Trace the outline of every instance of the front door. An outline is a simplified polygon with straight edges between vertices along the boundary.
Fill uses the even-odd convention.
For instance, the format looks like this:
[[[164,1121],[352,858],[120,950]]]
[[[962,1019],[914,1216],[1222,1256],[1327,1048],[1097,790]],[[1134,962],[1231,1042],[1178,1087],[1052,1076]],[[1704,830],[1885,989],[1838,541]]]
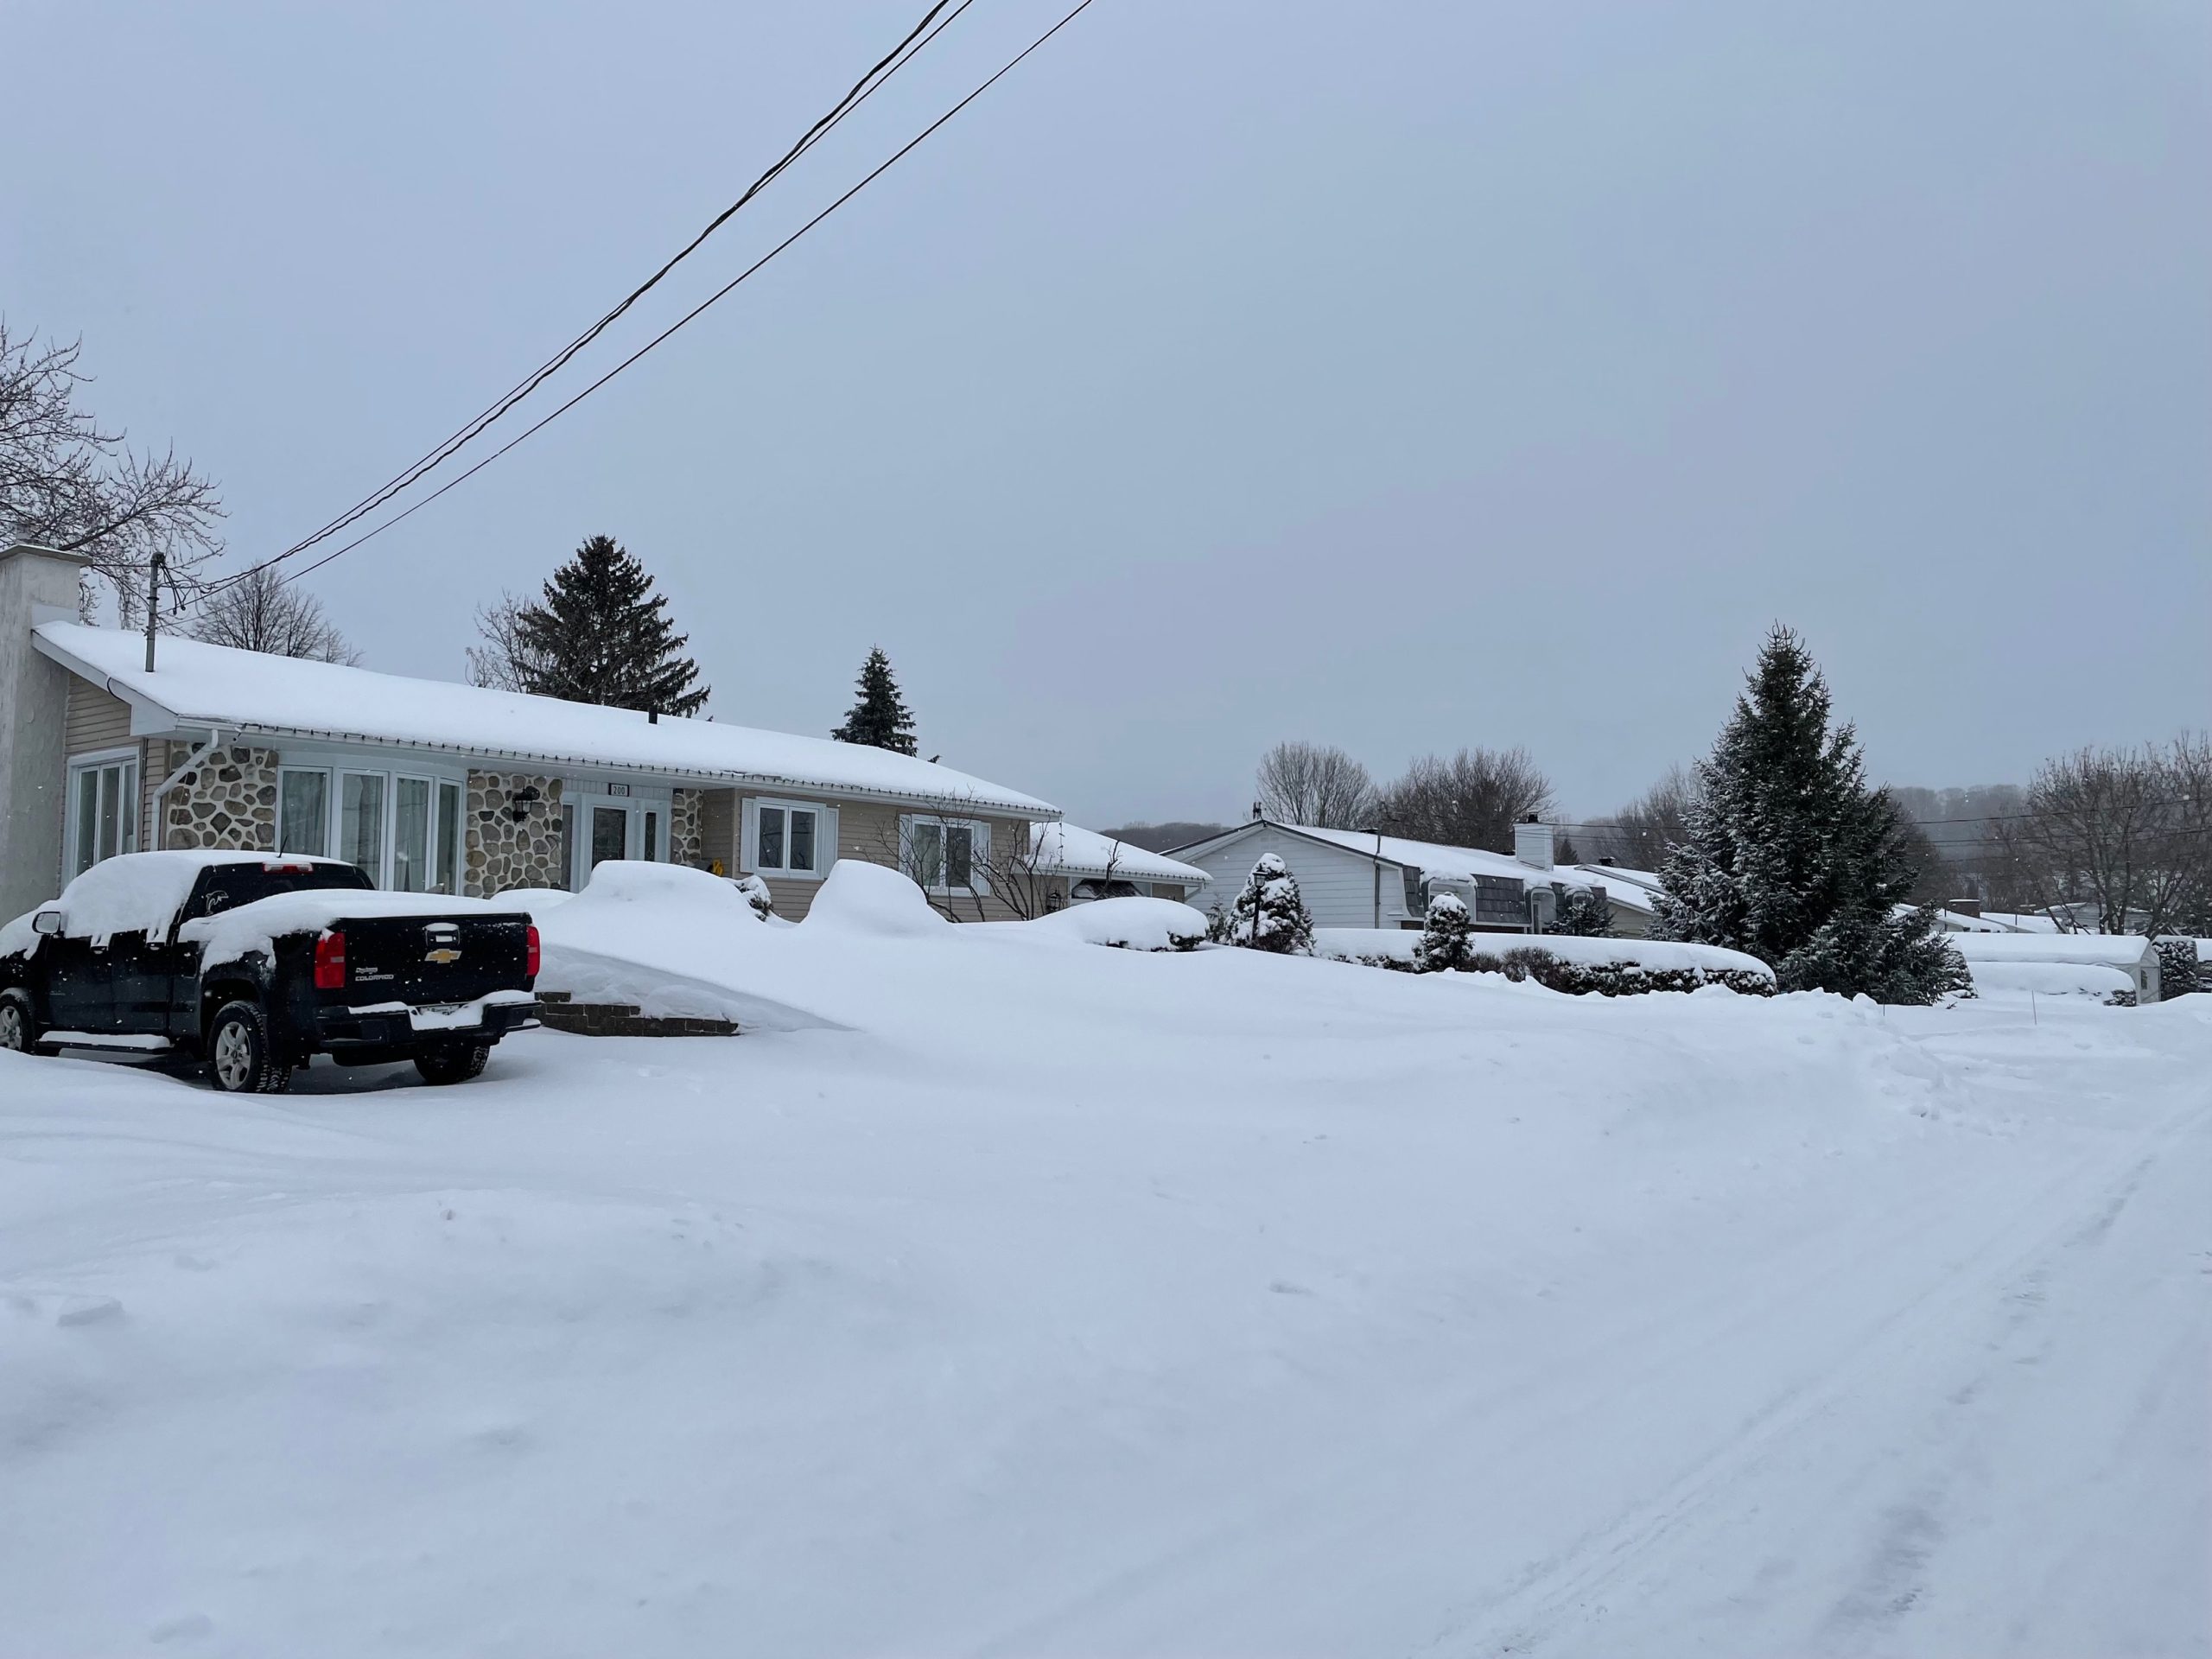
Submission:
[[[590,809],[589,863],[587,872],[603,861],[623,859],[626,855],[630,810],[623,806],[594,805]]]

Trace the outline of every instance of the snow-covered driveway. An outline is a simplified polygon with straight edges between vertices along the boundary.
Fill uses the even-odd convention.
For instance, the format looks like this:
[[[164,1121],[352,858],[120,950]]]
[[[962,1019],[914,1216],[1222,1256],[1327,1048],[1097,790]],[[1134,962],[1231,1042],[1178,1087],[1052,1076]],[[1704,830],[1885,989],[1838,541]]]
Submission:
[[[158,1075],[0,1055],[0,1656],[200,1654],[2196,1655],[2212,1650],[2212,997],[2145,1011],[1984,1007],[1910,1013],[1713,993],[1607,1002],[1320,963],[1015,948],[968,929],[855,969],[834,1029],[661,1044],[532,1035],[503,1048],[480,1084],[434,1091],[402,1073],[315,1072],[295,1096],[239,1102]]]

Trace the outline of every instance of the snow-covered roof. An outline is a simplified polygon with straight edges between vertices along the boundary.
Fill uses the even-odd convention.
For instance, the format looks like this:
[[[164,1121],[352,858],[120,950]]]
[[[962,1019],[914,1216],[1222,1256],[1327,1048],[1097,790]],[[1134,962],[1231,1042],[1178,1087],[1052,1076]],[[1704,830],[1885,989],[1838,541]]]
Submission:
[[[2024,962],[2101,963],[2133,969],[2155,958],[2152,940],[2136,935],[2007,933],[1954,933],[1945,938],[1970,964],[1979,962],[2014,963]]]
[[[1062,821],[1033,826],[1033,844],[1039,870],[1077,877],[1111,877],[1135,881],[1160,881],[1195,887],[1211,880],[1207,872],[1173,859]]]
[[[1478,876],[1506,877],[1541,885],[1556,881],[1568,887],[1604,890],[1611,902],[1646,912],[1652,910],[1652,892],[1601,867],[1561,865],[1548,872],[1507,854],[1433,843],[1383,835],[1380,840],[1381,856],[1388,861],[1420,869],[1427,880],[1465,883]],[[1287,825],[1281,827],[1372,856],[1377,850],[1377,837],[1371,832]]]
[[[1610,864],[1585,861],[1574,867],[1580,871],[1611,881],[1624,881],[1643,889],[1654,898],[1664,890],[1663,880],[1657,873]]]
[[[1001,811],[1035,818],[1057,818],[1058,810],[1040,800],[950,768],[878,748],[701,720],[664,716],[655,723],[639,712],[280,657],[166,637],[159,642],[156,671],[143,671],[143,638],[135,633],[48,620],[33,631],[41,652],[132,704],[137,731],[220,729],[224,732],[407,747],[539,765],[639,772],[663,776],[888,798],[944,809]]]

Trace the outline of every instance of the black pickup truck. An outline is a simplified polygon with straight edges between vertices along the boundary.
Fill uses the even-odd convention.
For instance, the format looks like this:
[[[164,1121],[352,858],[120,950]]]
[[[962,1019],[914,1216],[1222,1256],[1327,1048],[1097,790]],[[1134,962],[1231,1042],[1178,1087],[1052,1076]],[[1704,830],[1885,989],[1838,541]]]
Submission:
[[[326,860],[262,855],[153,852],[115,856],[79,875],[57,899],[0,929],[0,1048],[46,1053],[73,1048],[204,1060],[215,1087],[230,1092],[282,1092],[309,1056],[321,1052],[347,1065],[412,1060],[426,1081],[443,1084],[477,1077],[500,1037],[534,1022],[539,937],[528,915],[481,901],[378,891],[357,866]]]

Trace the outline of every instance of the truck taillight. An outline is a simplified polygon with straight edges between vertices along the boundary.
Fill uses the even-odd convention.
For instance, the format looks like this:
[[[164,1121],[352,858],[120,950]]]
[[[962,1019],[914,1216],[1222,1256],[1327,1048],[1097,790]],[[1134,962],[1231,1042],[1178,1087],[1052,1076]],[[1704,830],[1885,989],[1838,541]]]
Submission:
[[[326,931],[319,938],[315,949],[314,984],[318,990],[337,990],[345,988],[346,975],[346,938],[343,931]]]
[[[541,950],[539,931],[535,925],[527,926],[526,972],[529,976],[535,977],[540,971]]]

